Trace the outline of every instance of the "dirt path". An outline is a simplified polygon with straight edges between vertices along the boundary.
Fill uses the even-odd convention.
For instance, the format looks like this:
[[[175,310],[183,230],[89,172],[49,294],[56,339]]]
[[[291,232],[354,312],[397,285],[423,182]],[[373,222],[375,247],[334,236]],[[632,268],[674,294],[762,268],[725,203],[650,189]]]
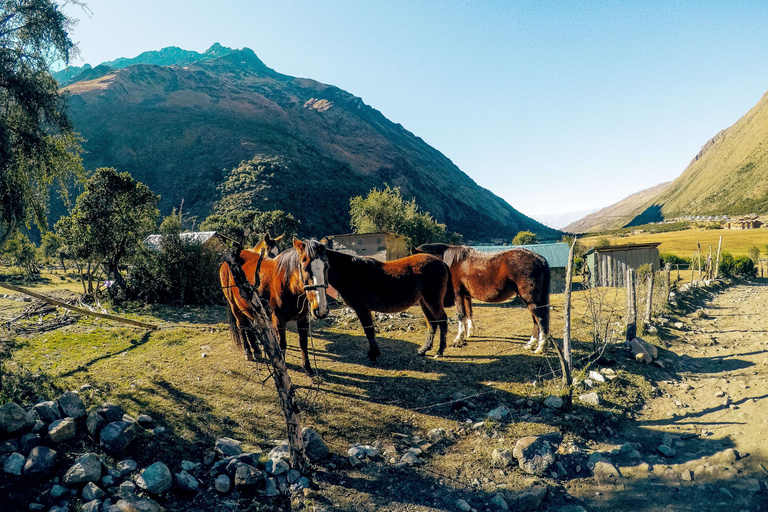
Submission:
[[[597,490],[579,492],[578,483],[572,491],[583,499],[588,510],[666,510],[695,511],[718,510],[768,510],[764,486],[768,473],[768,341],[768,285],[765,280],[733,286],[714,294],[706,294],[700,308],[688,315],[667,333],[674,336],[669,348],[660,354],[662,368],[658,369],[659,396],[645,405],[631,427],[617,437],[614,449],[631,442],[640,454],[628,458],[629,445],[623,449],[624,454],[610,454],[610,446],[604,446],[605,458],[619,469],[621,478],[599,477]],[[674,451],[663,455],[658,447],[665,443]]]

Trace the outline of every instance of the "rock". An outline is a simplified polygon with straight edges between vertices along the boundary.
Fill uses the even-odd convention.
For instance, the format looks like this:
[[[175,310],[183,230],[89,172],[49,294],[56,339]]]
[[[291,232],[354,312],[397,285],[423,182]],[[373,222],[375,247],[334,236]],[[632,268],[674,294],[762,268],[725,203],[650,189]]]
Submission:
[[[37,446],[31,450],[24,466],[24,474],[32,476],[43,476],[48,474],[53,467],[57,456],[57,452],[45,446]]]
[[[20,453],[14,451],[5,461],[3,467],[4,472],[12,475],[21,476],[26,460],[26,458]]]
[[[21,406],[13,402],[9,402],[0,407],[0,434],[10,434],[22,430],[30,425],[26,412]]]
[[[225,456],[231,456],[236,455],[242,452],[241,445],[242,444],[238,441],[227,437],[223,437],[216,440],[215,445],[215,450]]]
[[[186,471],[190,471],[194,470],[197,466],[197,464],[191,461],[185,460],[184,459],[181,463],[181,468]]]
[[[115,422],[122,421],[123,417],[125,413],[121,407],[107,402],[100,407],[94,410],[98,413],[109,423]]]
[[[488,418],[492,420],[499,421],[503,420],[505,418],[510,414],[510,410],[506,406],[502,405],[490,411],[487,415]]]
[[[422,464],[423,461],[416,455],[413,452],[409,451],[402,456],[401,461],[407,463],[405,464],[414,465]]]
[[[103,476],[102,475],[101,482],[103,486],[109,487],[115,485],[115,481],[114,477],[108,474]]]
[[[740,459],[739,453],[733,448],[730,448],[713,454],[711,458],[719,463],[728,464],[734,463]]]
[[[587,393],[579,396],[579,401],[595,406],[599,405],[600,401],[598,394],[594,392]]]
[[[590,370],[589,374],[589,378],[596,382],[603,383],[606,381],[605,377],[600,373],[596,371],[592,370]]]
[[[511,451],[507,449],[494,449],[492,453],[492,463],[497,466],[507,467],[511,465],[515,460],[515,459]]]
[[[85,485],[82,491],[82,496],[83,500],[91,501],[94,500],[102,500],[106,498],[107,494],[93,482],[89,482],[89,483]]]
[[[273,478],[269,478],[266,480],[264,494],[269,497],[279,496],[280,492],[278,488],[277,481]]]
[[[170,489],[173,482],[172,476],[167,466],[161,462],[155,462],[144,470],[136,480],[137,486],[154,494],[160,494]]]
[[[530,436],[519,440],[514,447],[513,454],[522,469],[527,473],[539,476],[543,475],[547,470],[555,461],[555,453],[562,439],[562,435],[557,432],[552,433],[539,436]]]
[[[280,458],[289,461],[290,459],[290,449],[289,445],[287,441],[283,441],[282,443],[271,450],[268,455],[269,459]]]
[[[119,461],[117,465],[117,469],[120,473],[120,476],[125,476],[136,470],[138,466],[136,462],[130,459],[124,459],[126,460]]]
[[[251,465],[240,463],[237,468],[234,479],[234,484],[236,488],[245,487],[251,487],[261,482],[266,479],[266,474]],[[275,459],[283,462],[281,459]]]
[[[204,456],[203,463],[207,466],[213,464],[216,458],[216,452],[212,451],[210,451]]]
[[[446,433],[445,429],[441,428],[436,428],[430,430],[427,434],[427,438],[434,444],[438,444],[446,438]]]
[[[516,501],[516,509],[521,510],[533,510],[538,509],[547,494],[547,487],[541,486],[534,486],[529,490],[518,495]]]
[[[291,468],[286,461],[282,459],[269,459],[265,465],[265,470],[270,474],[274,476],[282,474],[287,472]]]
[[[330,452],[326,444],[318,432],[311,428],[304,427],[301,434],[306,455],[311,462],[317,462],[327,457]]]
[[[86,416],[86,412],[85,405],[77,393],[70,391],[66,391],[58,400],[58,404],[64,414],[64,416],[78,419]]]
[[[505,511],[509,510],[509,507],[505,500],[501,494],[497,494],[490,500],[490,504],[499,509]]]
[[[112,453],[117,453],[123,451],[129,444],[135,440],[138,434],[135,424],[123,421],[114,421],[105,426],[101,431],[99,435],[100,446],[106,451]]]
[[[60,497],[67,493],[68,489],[64,486],[56,484],[51,489],[49,493],[50,496],[55,499]]]
[[[290,469],[286,474],[286,477],[289,484],[293,484],[301,475],[300,472],[294,469]]]
[[[687,469],[682,471],[681,476],[681,480],[689,482],[693,481],[694,477],[693,472]]]
[[[294,483],[290,487],[290,492],[297,492],[309,488],[311,484],[310,480],[306,477],[302,476],[297,478]]]
[[[666,445],[662,444],[657,447],[657,451],[663,455],[665,457],[671,458],[676,456],[676,450]]]
[[[215,480],[215,489],[219,492],[223,494],[229,492],[231,487],[231,483],[230,478],[226,475],[219,475]]]
[[[39,434],[35,433],[30,433],[23,435],[20,441],[20,445],[21,451],[25,454],[29,454],[32,449],[33,448],[42,444],[42,438]]]
[[[136,496],[137,495],[131,495],[118,501],[115,506],[119,512],[162,512],[163,508],[155,501],[149,498]]]
[[[142,414],[138,416],[137,421],[140,426],[144,428],[150,428],[153,426],[154,422],[153,418],[150,416],[146,414]]]
[[[192,492],[197,490],[199,483],[195,477],[191,475],[188,471],[183,469],[182,471],[174,475],[177,486],[183,491]]]
[[[562,408],[563,404],[563,400],[561,397],[552,395],[554,396],[549,396],[543,401],[543,405],[548,408],[553,409],[558,409]]]
[[[38,403],[32,407],[32,411],[36,414],[38,418],[47,423],[50,423],[61,418],[62,417],[57,403],[53,401],[44,401]]]
[[[649,363],[658,357],[658,349],[653,345],[644,341],[640,338],[635,338],[630,341],[630,347],[636,361],[643,363]]]
[[[456,502],[456,507],[459,511],[464,512],[471,512],[472,508],[466,501],[462,499],[458,499]]]
[[[80,512],[99,512],[100,506],[101,508],[102,501],[96,499],[83,504]]]
[[[366,457],[366,451],[359,446],[352,446],[348,451],[347,455],[351,457],[356,457],[354,458],[362,459]]]
[[[48,434],[51,440],[56,443],[60,443],[73,438],[76,434],[76,427],[74,418],[67,417],[62,419],[54,421],[49,425]]]
[[[45,511],[47,507],[41,503],[37,503],[31,502],[28,507],[30,511],[31,512],[41,512]]]
[[[136,494],[136,484],[131,481],[126,481],[121,483],[116,494],[118,497],[125,498]]]
[[[0,443],[0,455],[12,453],[21,450],[20,444],[19,444],[18,440],[14,439],[10,439]]]
[[[101,477],[101,473],[102,467],[101,462],[97,454],[93,453],[87,453],[81,457],[72,465],[63,478],[63,482],[68,485],[90,482],[97,482]]]
[[[608,481],[616,480],[620,478],[620,474],[615,466],[609,462],[604,460],[600,460],[594,463],[594,467],[592,470],[594,475],[600,483]]]
[[[86,427],[88,431],[94,439],[96,439],[101,430],[109,423],[98,412],[94,411],[88,415],[86,422]]]

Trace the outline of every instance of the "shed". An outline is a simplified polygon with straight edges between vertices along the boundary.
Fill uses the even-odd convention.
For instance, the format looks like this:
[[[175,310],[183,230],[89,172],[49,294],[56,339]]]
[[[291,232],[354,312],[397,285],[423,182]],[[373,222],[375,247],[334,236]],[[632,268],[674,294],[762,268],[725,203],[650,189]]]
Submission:
[[[190,232],[180,233],[180,237],[182,242],[194,245],[201,245],[215,251],[222,251],[226,248],[224,237],[215,231],[209,231],[205,232]],[[161,244],[163,235],[159,234],[148,235],[142,243],[149,248],[158,251],[161,249]]]
[[[637,270],[641,265],[650,264],[654,271],[658,271],[660,266],[660,257],[658,247],[661,243],[649,243],[645,244],[631,244],[590,249],[584,256],[589,276],[589,287],[599,286],[604,287],[624,287],[626,271],[630,268]]]
[[[550,269],[550,291],[553,293],[562,293],[565,289],[565,277],[570,247],[567,243],[557,242],[559,243],[547,243],[527,245],[505,246],[473,246],[477,251],[491,253],[520,248],[528,249],[544,257],[548,262]]]
[[[345,234],[326,236],[327,246],[331,249],[344,253],[356,256],[361,256],[370,257],[382,261],[388,261],[405,257],[410,254],[406,242],[406,238],[401,235],[390,233],[368,233],[364,234]]]

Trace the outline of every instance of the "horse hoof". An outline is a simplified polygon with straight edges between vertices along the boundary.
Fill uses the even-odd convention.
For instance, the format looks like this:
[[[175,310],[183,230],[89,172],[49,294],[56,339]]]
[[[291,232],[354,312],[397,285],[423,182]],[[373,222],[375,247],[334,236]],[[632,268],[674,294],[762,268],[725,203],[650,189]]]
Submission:
[[[539,345],[534,352],[534,354],[542,354],[546,352],[548,348],[548,344],[546,343],[541,343]]]
[[[433,357],[434,359],[438,359],[442,358],[444,354],[441,352],[437,352]]]
[[[425,356],[427,352],[427,350],[425,349],[418,349],[417,352],[418,355],[421,356]]]
[[[450,346],[453,347],[462,347],[466,346],[466,342],[464,341],[453,341]]]

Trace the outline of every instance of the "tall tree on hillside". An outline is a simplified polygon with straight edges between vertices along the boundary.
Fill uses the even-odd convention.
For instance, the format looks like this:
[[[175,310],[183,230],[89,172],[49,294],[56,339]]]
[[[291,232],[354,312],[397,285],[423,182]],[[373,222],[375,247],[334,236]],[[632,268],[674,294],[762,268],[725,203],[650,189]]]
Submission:
[[[82,174],[79,144],[66,115],[64,100],[49,72],[52,62],[67,64],[75,52],[75,46],[67,32],[72,23],[59,9],[57,3],[51,0],[0,0],[0,249],[17,228],[32,221],[45,229],[48,188],[55,180],[62,180],[73,173]]]

